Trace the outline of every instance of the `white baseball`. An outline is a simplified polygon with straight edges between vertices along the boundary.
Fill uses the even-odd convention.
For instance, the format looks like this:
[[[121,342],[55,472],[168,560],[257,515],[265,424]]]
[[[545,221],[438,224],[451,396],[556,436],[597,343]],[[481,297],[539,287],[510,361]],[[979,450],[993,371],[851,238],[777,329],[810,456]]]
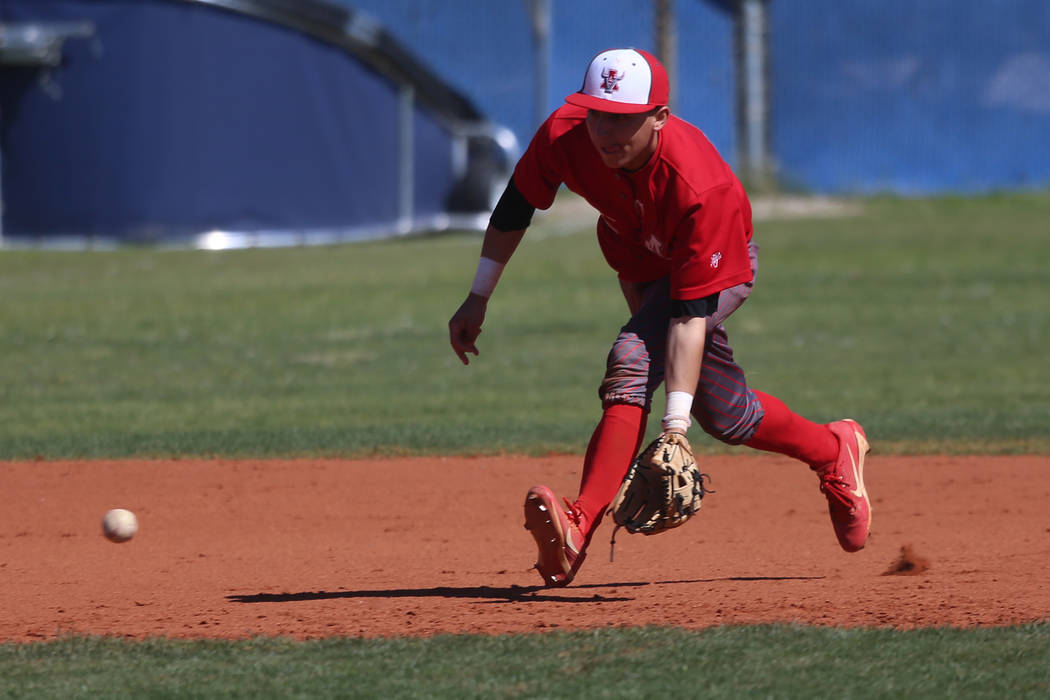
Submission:
[[[103,534],[111,541],[119,543],[129,541],[138,532],[138,524],[136,516],[131,511],[119,508],[110,510],[105,514],[102,523]]]

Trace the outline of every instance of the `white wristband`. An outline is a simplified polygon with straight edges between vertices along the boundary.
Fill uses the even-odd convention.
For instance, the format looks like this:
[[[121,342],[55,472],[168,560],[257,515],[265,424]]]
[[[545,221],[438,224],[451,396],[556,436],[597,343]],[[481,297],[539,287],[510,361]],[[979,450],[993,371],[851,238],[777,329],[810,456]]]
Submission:
[[[485,298],[489,298],[493,292],[500,277],[505,265],[489,258],[482,256],[479,261],[471,292]]]
[[[661,424],[665,431],[672,428],[686,430],[690,427],[691,423],[690,413],[694,395],[683,391],[667,391],[666,412]]]

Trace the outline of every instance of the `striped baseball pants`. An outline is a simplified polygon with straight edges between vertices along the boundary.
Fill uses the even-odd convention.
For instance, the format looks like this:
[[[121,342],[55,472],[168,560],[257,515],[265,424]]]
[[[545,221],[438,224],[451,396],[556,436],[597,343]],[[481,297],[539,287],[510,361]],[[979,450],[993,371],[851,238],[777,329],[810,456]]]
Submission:
[[[700,378],[691,412],[704,431],[719,440],[731,444],[745,443],[752,437],[763,416],[762,405],[748,386],[743,369],[735,361],[723,323],[746,300],[753,288],[753,281],[722,291],[716,313],[707,319],[707,331]],[[621,330],[608,356],[606,373],[599,390],[604,407],[614,404],[637,405],[649,413],[653,395],[664,379],[667,334],[671,311],[669,278],[655,283],[646,290],[641,306]],[[749,250],[753,274],[757,272],[757,246],[752,243]]]

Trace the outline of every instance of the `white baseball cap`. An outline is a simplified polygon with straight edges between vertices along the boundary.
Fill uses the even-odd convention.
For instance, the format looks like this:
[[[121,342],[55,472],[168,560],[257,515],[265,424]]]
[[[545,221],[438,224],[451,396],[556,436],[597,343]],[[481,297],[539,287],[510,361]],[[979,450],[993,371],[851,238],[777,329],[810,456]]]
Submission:
[[[656,107],[667,105],[669,100],[669,83],[665,69],[653,55],[641,50],[628,48],[605,50],[593,58],[587,70],[581,89],[565,98],[568,103],[598,111],[628,114],[646,112]]]

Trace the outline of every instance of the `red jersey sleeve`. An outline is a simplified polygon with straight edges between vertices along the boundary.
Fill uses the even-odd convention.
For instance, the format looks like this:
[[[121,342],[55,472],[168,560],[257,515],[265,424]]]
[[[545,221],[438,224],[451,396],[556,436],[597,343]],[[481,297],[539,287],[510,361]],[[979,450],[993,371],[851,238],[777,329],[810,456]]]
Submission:
[[[563,182],[563,177],[559,174],[560,170],[559,155],[556,151],[556,128],[559,112],[555,111],[537,131],[526,151],[516,165],[513,176],[514,183],[530,204],[539,209],[548,209],[553,203],[558,190]]]
[[[752,276],[748,248],[751,235],[750,206],[737,188],[728,184],[713,189],[701,195],[699,204],[684,217],[675,232],[672,250],[671,298],[681,300],[698,299],[751,280]]]

